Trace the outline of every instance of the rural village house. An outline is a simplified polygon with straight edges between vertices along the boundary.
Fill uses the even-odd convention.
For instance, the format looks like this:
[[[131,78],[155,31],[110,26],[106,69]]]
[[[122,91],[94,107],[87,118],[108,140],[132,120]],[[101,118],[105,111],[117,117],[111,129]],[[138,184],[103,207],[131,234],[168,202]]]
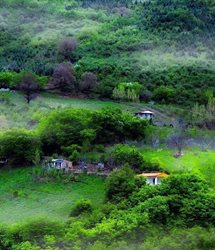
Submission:
[[[66,171],[66,172],[71,170],[73,169],[73,165],[71,161],[69,161],[62,159],[52,159],[51,162],[45,163],[47,164],[47,168],[49,169],[53,169],[62,170]]]
[[[154,113],[150,111],[146,111],[148,110],[144,111],[139,111],[135,113],[136,116],[142,119],[146,119],[149,120],[153,119],[154,115]]]
[[[138,176],[142,176],[146,178],[147,179],[146,183],[147,181],[147,184],[153,185],[157,185],[161,184],[161,183],[163,179],[164,178],[168,176],[168,174],[160,172],[155,172],[157,173],[143,173],[138,175]]]

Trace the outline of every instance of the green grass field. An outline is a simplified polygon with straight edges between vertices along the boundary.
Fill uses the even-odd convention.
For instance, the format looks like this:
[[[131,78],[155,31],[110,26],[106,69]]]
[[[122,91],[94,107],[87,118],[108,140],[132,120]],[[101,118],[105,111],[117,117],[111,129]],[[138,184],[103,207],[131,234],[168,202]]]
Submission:
[[[85,198],[90,199],[95,207],[98,207],[104,200],[105,188],[103,179],[95,176],[84,176],[80,177],[78,182],[70,182],[65,184],[62,180],[55,180],[47,182],[35,182],[32,176],[33,172],[32,168],[26,168],[28,169],[4,170],[0,170],[0,206],[1,210],[0,217],[1,224],[11,224],[19,222],[24,222],[36,217],[47,217],[51,219],[59,219],[63,221],[67,219],[75,202],[80,199]],[[142,149],[144,157],[147,161],[158,162],[163,169],[171,174],[178,173],[193,173],[198,175],[207,180],[213,188],[215,184],[215,175],[214,171],[215,165],[215,155],[214,151],[210,150],[204,152],[196,148],[188,148],[183,151],[184,155],[180,158],[176,159],[173,155],[175,151],[163,148],[157,149],[145,148]]]
[[[104,198],[104,181],[102,178],[90,176],[85,176],[79,177],[79,182],[70,182],[66,184],[61,181],[54,180],[49,182],[39,183],[34,181],[32,177],[32,171],[31,167],[26,169],[8,170],[0,170],[0,220],[1,224],[11,224],[28,220],[38,217],[47,217],[54,219],[66,220],[68,217],[75,202],[80,199],[85,198],[90,199],[95,207],[102,203]]]

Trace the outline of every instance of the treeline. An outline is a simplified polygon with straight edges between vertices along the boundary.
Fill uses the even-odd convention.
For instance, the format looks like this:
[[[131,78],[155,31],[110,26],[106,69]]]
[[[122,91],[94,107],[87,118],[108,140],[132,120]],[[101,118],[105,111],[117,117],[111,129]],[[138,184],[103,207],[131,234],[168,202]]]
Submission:
[[[81,153],[85,153],[90,152],[94,149],[100,152],[105,150],[105,145],[109,146],[119,143],[123,143],[127,140],[142,140],[145,136],[145,129],[147,125],[146,121],[139,119],[128,113],[124,113],[120,110],[116,109],[104,109],[100,111],[79,110],[73,109],[65,109],[67,110],[54,111],[42,118],[38,127],[35,131],[21,130],[11,130],[0,133],[0,157],[8,159],[8,163],[13,166],[34,165],[39,164],[41,157],[45,155],[52,155],[56,154],[66,156],[74,161],[77,160]]]

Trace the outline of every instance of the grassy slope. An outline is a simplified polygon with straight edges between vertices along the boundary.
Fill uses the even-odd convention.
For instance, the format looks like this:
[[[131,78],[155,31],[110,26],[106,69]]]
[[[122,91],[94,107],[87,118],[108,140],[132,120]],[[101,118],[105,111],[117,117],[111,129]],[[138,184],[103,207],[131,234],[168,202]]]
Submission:
[[[102,179],[98,177],[81,177],[80,182],[73,182],[65,184],[60,181],[56,181],[45,183],[35,183],[31,177],[32,171],[31,169],[20,169],[18,170],[14,170],[8,171],[0,170],[0,220],[1,224],[8,224],[25,221],[32,218],[39,217],[59,218],[63,220],[67,219],[72,207],[76,201],[82,198],[87,198],[91,200],[95,207],[102,203],[104,196],[104,183]],[[18,197],[14,197],[14,191],[18,191],[19,195]]]
[[[54,109],[61,108],[75,108],[94,109],[98,109],[106,107],[110,108],[111,107],[119,108],[123,110],[132,112],[136,111],[140,109],[149,108],[157,112],[158,117],[162,118],[164,120],[169,120],[168,117],[172,117],[171,120],[175,117],[172,112],[168,113],[165,107],[161,107],[161,111],[157,106],[151,106],[147,104],[133,103],[116,102],[110,101],[105,101],[89,99],[76,99],[57,96],[56,95],[46,94],[41,95],[36,99],[34,100],[28,105],[22,95],[18,93],[5,93],[7,94],[0,93],[0,95],[4,95],[8,97],[8,101],[0,104],[0,130],[3,130],[13,128],[32,128],[37,122],[39,117]]]
[[[184,155],[180,158],[176,158],[172,155],[174,155],[175,151],[163,148],[157,149],[158,150],[147,148],[149,149],[144,149],[143,154],[147,161],[158,162],[162,168],[172,173],[179,173],[183,172],[188,173],[194,173],[204,178],[213,186],[215,186],[215,175],[214,171],[215,165],[215,154],[214,150],[203,151],[198,148],[187,148],[183,150]]]

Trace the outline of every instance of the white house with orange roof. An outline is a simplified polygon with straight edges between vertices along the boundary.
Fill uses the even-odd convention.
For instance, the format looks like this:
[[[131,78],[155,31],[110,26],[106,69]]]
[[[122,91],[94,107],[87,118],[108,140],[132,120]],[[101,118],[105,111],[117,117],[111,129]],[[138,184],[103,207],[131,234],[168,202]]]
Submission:
[[[162,180],[167,177],[168,177],[168,174],[161,172],[155,172],[151,173],[143,173],[138,175],[138,176],[142,176],[146,178],[147,182],[146,180],[147,184],[152,185],[157,185],[161,184]]]

